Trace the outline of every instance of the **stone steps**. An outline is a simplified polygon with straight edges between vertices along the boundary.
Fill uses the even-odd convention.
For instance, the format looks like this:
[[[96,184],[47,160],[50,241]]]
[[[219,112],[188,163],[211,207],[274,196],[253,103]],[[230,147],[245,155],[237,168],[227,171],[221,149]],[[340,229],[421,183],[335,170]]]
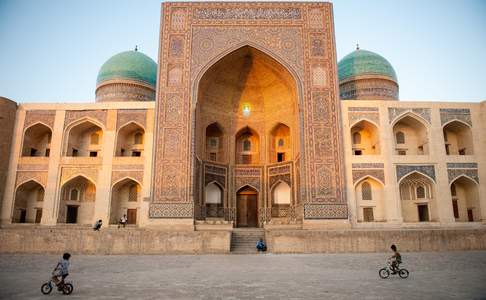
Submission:
[[[265,231],[262,229],[234,229],[232,233],[231,242],[231,254],[255,254],[259,252],[256,249],[256,245],[257,241],[261,238],[265,241]]]

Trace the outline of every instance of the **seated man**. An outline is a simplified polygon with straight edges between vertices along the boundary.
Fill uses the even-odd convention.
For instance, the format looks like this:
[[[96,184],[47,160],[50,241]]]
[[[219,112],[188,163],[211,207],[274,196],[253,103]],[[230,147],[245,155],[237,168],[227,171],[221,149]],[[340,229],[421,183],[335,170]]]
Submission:
[[[123,226],[124,229],[126,225],[128,220],[127,221],[127,216],[125,215],[122,216],[124,217],[121,217],[119,221],[118,228],[120,228],[120,226]]]
[[[94,232],[95,231],[99,231],[102,225],[102,221],[101,219],[97,221],[96,222],[93,227]]]
[[[257,243],[256,245],[256,249],[260,252],[265,252],[267,249],[267,247],[264,241],[262,240],[264,239],[260,239]]]

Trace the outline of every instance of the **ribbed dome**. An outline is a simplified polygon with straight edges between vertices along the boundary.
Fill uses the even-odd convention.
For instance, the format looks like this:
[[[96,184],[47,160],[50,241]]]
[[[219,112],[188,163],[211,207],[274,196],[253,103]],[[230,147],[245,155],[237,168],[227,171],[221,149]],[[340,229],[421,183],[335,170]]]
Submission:
[[[380,55],[370,51],[358,49],[347,55],[338,62],[338,74],[340,82],[347,79],[362,75],[376,75],[388,77],[397,83],[397,77],[395,71],[390,63],[385,58]]]
[[[116,79],[122,79],[140,81],[146,84],[150,84],[154,89],[156,85],[157,65],[149,56],[137,51],[126,51],[113,56],[104,63],[100,69],[97,79],[97,85],[105,81]]]

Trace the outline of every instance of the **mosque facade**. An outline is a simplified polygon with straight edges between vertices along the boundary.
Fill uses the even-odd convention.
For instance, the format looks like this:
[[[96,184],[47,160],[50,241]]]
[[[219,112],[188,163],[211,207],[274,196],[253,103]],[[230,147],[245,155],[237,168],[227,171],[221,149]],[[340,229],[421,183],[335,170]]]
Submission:
[[[0,97],[0,128],[2,132],[0,180],[0,220],[3,225],[16,226],[25,223],[45,225],[91,225],[97,220],[115,226],[123,215],[127,215],[129,227],[173,228],[190,231],[246,227],[271,229],[438,228],[477,228],[486,224],[486,102],[399,101],[399,77],[389,62],[379,54],[358,48],[337,63],[332,4],[325,2],[279,3],[273,2],[234,3],[230,2],[163,2],[162,7],[158,64],[138,50],[116,54],[101,66],[96,83],[94,103],[20,103]]]

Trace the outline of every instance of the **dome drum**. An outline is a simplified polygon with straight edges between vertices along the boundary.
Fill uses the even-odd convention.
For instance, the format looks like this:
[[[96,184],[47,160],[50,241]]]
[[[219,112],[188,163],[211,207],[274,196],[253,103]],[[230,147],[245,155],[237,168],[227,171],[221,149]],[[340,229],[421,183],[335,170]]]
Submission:
[[[343,100],[398,100],[399,96],[399,91],[397,83],[387,78],[371,77],[367,78],[364,76],[360,78],[355,78],[341,82],[339,86],[340,92],[340,98]]]
[[[115,102],[138,101],[155,101],[155,90],[152,86],[138,82],[127,80],[110,80],[99,85],[96,90],[96,102]]]

